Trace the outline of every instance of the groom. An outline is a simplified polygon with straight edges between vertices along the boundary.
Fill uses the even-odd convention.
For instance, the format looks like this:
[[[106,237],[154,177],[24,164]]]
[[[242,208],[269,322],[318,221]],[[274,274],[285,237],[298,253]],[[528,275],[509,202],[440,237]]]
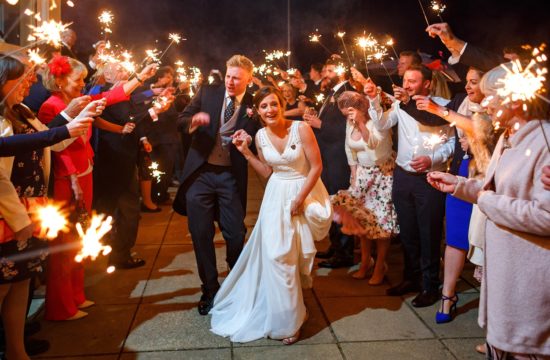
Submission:
[[[226,261],[231,269],[242,251],[246,230],[244,223],[246,204],[248,163],[231,142],[231,135],[242,129],[253,137],[261,126],[258,120],[250,118],[246,110],[252,107],[252,96],[245,91],[252,78],[253,63],[243,55],[235,55],[226,62],[227,67],[224,85],[204,85],[177,119],[182,132],[191,134],[192,138],[190,147],[184,166],[182,182],[173,205],[174,210],[181,215],[187,215],[189,230],[191,234],[200,278],[202,283],[202,295],[197,309],[201,315],[207,315],[212,306],[213,299],[219,288],[215,249],[213,240],[215,232],[214,221],[217,222],[227,245]]]

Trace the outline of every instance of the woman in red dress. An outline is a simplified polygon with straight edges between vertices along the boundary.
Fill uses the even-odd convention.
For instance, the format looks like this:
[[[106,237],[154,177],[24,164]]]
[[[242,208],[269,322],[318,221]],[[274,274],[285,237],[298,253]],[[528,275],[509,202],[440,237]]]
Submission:
[[[123,101],[129,100],[129,94],[156,72],[156,65],[149,65],[130,81],[109,91],[97,95],[81,98],[81,93],[85,85],[84,80],[87,75],[86,67],[79,61],[69,57],[57,56],[50,61],[46,70],[43,82],[52,95],[41,107],[38,114],[39,119],[46,124],[65,109],[71,101],[86,101],[104,98],[107,106]],[[71,249],[66,251],[54,252],[50,255],[46,297],[46,308],[45,319],[50,320],[72,320],[84,317],[88,314],[80,310],[92,306],[94,302],[87,300],[84,293],[84,273],[82,265],[74,261],[76,249],[67,245],[71,240],[71,235],[62,235],[56,239],[52,245]],[[64,150],[54,154],[54,199],[69,204],[82,204],[87,213],[91,212],[93,193],[92,175],[93,167],[93,151],[89,141],[92,133],[90,127],[86,135],[80,137]],[[112,124],[96,117],[94,125],[103,129],[124,134],[133,131],[134,123],[128,123],[124,127]]]

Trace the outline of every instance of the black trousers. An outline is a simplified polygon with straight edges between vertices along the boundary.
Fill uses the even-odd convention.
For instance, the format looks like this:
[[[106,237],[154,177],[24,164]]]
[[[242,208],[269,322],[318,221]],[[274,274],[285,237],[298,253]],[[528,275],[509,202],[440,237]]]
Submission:
[[[246,229],[244,222],[245,214],[240,199],[235,178],[228,167],[223,167],[205,164],[197,173],[186,194],[186,202],[188,218],[188,225],[192,238],[199,274],[202,284],[202,290],[205,295],[211,297],[218,291],[219,287],[215,248],[213,240],[215,233],[214,221],[217,221],[227,246],[226,260],[230,268],[234,266],[243,248]]]
[[[354,255],[354,250],[355,240],[353,236],[342,234],[341,229],[342,225],[337,223],[333,222],[329,231],[330,249],[334,251],[333,257],[345,260],[349,260],[353,261]]]
[[[98,212],[113,216],[113,228],[109,235],[109,243],[112,247],[112,251],[110,257],[112,262],[123,262],[131,258],[131,250],[135,243],[137,238],[140,216],[140,199],[139,184],[137,174],[137,168],[135,168],[129,185],[116,195],[113,194],[100,196],[96,200],[96,208]]]
[[[400,228],[400,239],[403,246],[404,256],[404,279],[417,282],[421,280],[422,289],[429,291],[438,289],[440,284],[439,276],[440,264],[440,246],[442,238],[443,223],[445,208],[445,194],[428,185],[425,174],[415,174],[407,172],[399,167],[395,167],[392,196],[397,215]]]

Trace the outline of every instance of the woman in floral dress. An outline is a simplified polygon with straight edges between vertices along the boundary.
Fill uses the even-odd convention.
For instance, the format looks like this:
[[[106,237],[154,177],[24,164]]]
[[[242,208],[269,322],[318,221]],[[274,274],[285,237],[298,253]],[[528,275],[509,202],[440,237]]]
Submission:
[[[353,92],[345,92],[339,97],[338,104],[340,109],[348,118],[346,133],[346,153],[351,170],[350,189],[342,190],[332,197],[332,202],[335,214],[335,220],[343,224],[342,233],[359,236],[361,243],[361,264],[359,270],[353,274],[353,278],[360,279],[365,278],[370,268],[374,266],[373,274],[369,281],[370,286],[382,284],[387,268],[385,260],[391,237],[398,233],[397,219],[391,196],[393,179],[394,159],[390,132],[379,132],[368,119],[368,101],[360,94]],[[375,262],[371,255],[371,242],[377,242],[377,258]]]

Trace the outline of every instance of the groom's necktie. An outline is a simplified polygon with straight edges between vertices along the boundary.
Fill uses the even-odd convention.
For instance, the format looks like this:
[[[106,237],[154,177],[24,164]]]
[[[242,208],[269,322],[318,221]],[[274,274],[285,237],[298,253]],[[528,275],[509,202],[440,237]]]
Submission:
[[[225,124],[226,123],[233,117],[235,110],[235,96],[231,96],[227,101],[226,107],[224,113],[223,123]]]

